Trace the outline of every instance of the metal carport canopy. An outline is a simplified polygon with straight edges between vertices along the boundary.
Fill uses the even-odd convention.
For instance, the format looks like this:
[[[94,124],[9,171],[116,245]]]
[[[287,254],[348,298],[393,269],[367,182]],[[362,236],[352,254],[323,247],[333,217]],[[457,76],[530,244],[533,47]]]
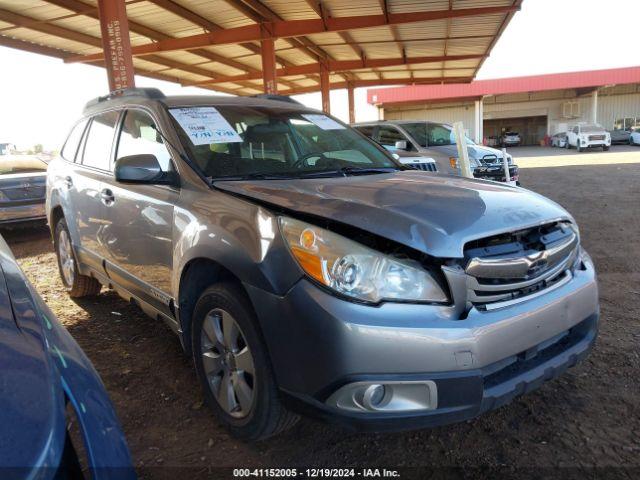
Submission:
[[[83,62],[107,67],[111,89],[133,86],[133,72],[154,78],[240,95],[250,95],[265,92],[286,95],[322,91],[324,110],[329,111],[328,89],[349,88],[351,102],[355,86],[458,83],[471,81],[515,12],[519,10],[522,0],[151,0],[0,0],[0,45],[60,58],[67,62]]]

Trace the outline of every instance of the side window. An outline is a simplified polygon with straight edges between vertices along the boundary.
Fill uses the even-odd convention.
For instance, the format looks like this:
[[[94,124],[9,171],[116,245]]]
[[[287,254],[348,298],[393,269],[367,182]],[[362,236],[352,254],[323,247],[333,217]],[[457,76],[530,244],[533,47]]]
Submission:
[[[579,132],[579,128],[578,126],[574,127],[573,132],[573,133],[578,134]]]
[[[384,126],[380,126],[378,133],[378,139],[379,143],[386,147],[394,148],[397,141],[406,141],[405,136],[396,129],[392,127]]]
[[[97,115],[92,119],[84,148],[82,164],[88,166],[107,171],[110,171],[110,156],[116,123],[119,115],[119,111],[111,111]]]
[[[356,129],[360,132],[366,136],[370,138],[373,138],[373,134],[375,129],[375,126],[357,126]]]
[[[74,126],[69,135],[61,151],[61,157],[68,161],[74,162],[80,141],[84,132],[87,123],[87,119],[83,119]]]
[[[448,145],[455,145],[456,143],[454,132],[452,128],[448,128],[442,125],[433,124],[429,127],[428,138],[428,142],[429,146]],[[504,133],[501,135],[505,135],[509,133]]]
[[[168,151],[159,133],[151,116],[144,112],[137,110],[128,110],[125,114],[116,152],[116,159],[129,155],[150,154],[154,155],[157,159],[163,171],[167,171],[171,169],[171,159]]]

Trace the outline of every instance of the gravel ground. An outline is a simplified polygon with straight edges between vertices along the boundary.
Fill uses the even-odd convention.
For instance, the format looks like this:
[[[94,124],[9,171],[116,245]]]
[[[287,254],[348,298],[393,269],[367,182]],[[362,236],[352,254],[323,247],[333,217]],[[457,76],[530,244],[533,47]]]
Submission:
[[[215,421],[204,406],[192,365],[182,352],[177,338],[161,323],[148,319],[141,311],[105,290],[96,298],[74,302],[62,290],[47,229],[15,230],[5,235],[26,274],[49,305],[81,345],[101,375],[115,405],[128,438],[136,466],[143,478],[174,478],[183,470],[186,478],[224,476],[216,467],[316,466],[321,467],[459,467],[454,470],[436,470],[452,476],[482,476],[476,468],[508,467],[507,472],[543,476],[567,466],[562,475],[566,478],[570,472],[581,472],[581,479],[604,473],[622,478],[640,477],[640,408],[638,378],[640,371],[640,221],[638,215],[640,175],[640,163],[580,166],[522,168],[522,184],[557,201],[575,215],[581,227],[583,243],[595,259],[600,279],[602,319],[598,345],[587,360],[560,378],[502,408],[473,421],[435,429],[393,434],[359,434],[304,419],[291,430],[265,442],[249,444],[231,438]],[[594,472],[591,467],[615,467]]]

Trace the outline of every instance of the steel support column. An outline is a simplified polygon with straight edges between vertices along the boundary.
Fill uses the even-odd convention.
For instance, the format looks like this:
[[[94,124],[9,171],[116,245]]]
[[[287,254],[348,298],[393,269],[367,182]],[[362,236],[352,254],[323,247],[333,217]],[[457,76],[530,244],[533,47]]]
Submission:
[[[275,43],[273,38],[268,38],[261,41],[262,72],[263,78],[264,92],[267,94],[277,94],[277,82],[275,48]]]
[[[347,86],[348,98],[349,119],[349,123],[351,124],[355,123],[355,111],[354,90],[354,86],[350,81]]]
[[[325,113],[330,114],[330,86],[329,71],[325,63],[321,63],[320,68],[320,83],[322,99],[322,109]]]
[[[593,124],[597,124],[598,122],[598,89],[595,89],[592,95],[591,110],[591,120]]]
[[[135,87],[134,72],[127,14],[125,0],[98,0],[98,8],[101,30],[102,44],[110,91]]]

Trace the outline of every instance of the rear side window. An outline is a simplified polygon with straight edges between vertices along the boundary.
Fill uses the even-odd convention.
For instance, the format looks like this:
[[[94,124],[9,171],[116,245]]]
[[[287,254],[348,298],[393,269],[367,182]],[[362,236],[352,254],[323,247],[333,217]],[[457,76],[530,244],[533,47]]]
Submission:
[[[357,126],[356,129],[360,132],[366,136],[370,138],[373,138],[373,134],[375,129],[375,126]]]
[[[76,155],[83,134],[87,123],[87,119],[83,119],[74,126],[69,135],[61,151],[61,156],[66,160],[74,163]]]
[[[85,144],[82,164],[88,166],[107,171],[110,170],[110,155],[114,136],[115,126],[118,120],[119,112],[115,111],[110,111],[98,115],[93,118],[89,128],[89,132]]]
[[[125,113],[116,154],[117,159],[130,155],[151,154],[156,157],[163,171],[168,171],[171,165],[171,161],[169,153],[159,133],[151,116],[144,112],[137,110],[129,110]]]
[[[402,141],[406,140],[403,134],[393,127],[381,126],[378,131],[379,143],[385,146],[391,147],[395,147],[395,143],[398,141]]]

